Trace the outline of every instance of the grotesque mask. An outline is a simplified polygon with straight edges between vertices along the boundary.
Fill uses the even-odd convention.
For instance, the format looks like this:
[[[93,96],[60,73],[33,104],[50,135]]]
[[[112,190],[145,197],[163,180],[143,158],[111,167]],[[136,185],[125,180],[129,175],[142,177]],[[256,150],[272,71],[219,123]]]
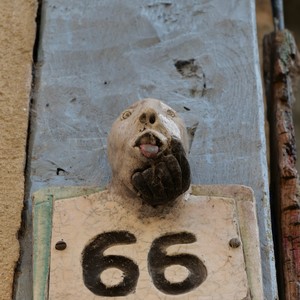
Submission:
[[[124,111],[114,123],[108,138],[108,154],[113,176],[111,185],[111,189],[119,194],[132,196],[136,195],[152,206],[170,203],[187,191],[190,185],[190,170],[186,155],[188,148],[188,141],[186,129],[183,122],[174,110],[160,101],[155,99],[145,99],[137,102]]]

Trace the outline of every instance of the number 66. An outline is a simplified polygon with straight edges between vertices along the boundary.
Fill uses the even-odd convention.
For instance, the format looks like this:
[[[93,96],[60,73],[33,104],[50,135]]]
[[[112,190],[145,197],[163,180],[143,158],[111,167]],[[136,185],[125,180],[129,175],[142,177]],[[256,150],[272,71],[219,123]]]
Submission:
[[[131,233],[127,231],[112,231],[100,234],[93,239],[84,249],[82,253],[82,260],[83,278],[85,286],[96,295],[109,297],[124,296],[134,292],[139,278],[139,269],[136,263],[125,256],[109,255],[104,256],[103,252],[113,245],[130,244],[136,243],[136,237]],[[194,234],[186,232],[179,233],[168,233],[154,240],[150,248],[148,255],[148,270],[154,284],[157,289],[166,294],[179,295],[190,291],[198,287],[207,278],[207,270],[203,263],[196,255],[186,254],[166,255],[166,248],[172,245],[193,243],[197,240]],[[167,280],[164,274],[165,269],[172,265],[181,265],[188,269],[189,273],[186,279],[181,282],[172,283]],[[124,278],[119,284],[112,286],[106,286],[102,281],[100,276],[103,271],[110,268],[117,268],[123,271]]]

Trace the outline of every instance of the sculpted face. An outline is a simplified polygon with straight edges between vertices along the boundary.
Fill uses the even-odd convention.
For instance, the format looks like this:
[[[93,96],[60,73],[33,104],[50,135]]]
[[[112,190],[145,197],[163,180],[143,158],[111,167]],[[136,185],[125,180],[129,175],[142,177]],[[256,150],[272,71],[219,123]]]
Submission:
[[[171,202],[187,190],[190,184],[190,171],[186,156],[188,149],[188,142],[186,129],[183,122],[174,110],[160,101],[155,99],[145,99],[135,103],[123,112],[114,123],[108,138],[108,155],[113,175],[111,187],[115,192],[125,195],[124,193],[138,196],[151,205],[157,205]]]

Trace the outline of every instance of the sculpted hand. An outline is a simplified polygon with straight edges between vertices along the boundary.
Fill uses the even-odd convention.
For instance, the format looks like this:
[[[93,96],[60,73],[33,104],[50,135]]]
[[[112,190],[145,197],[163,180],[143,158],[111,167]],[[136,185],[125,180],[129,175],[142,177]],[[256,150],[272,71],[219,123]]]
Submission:
[[[177,197],[185,192],[190,187],[190,167],[184,150],[180,141],[173,138],[170,145],[170,151],[161,157],[158,158],[152,166],[142,171],[134,173],[132,177],[132,183],[142,199],[152,206],[168,203],[174,201]]]

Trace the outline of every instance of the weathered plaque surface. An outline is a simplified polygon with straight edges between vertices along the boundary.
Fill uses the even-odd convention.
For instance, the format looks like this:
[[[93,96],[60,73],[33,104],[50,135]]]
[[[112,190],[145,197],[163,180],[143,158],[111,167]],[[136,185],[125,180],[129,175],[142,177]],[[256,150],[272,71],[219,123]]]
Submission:
[[[256,219],[251,194],[240,191],[240,197],[236,196],[236,187],[231,196],[225,189],[222,197],[218,193],[201,196],[204,190],[193,188],[193,192],[184,199],[172,206],[152,208],[137,201],[127,202],[120,198],[105,191],[78,197],[53,201],[53,210],[50,265],[49,272],[49,299],[172,299],[176,298],[181,299],[250,299],[250,293],[254,299],[263,299],[262,294],[260,264]],[[247,219],[242,215],[247,213]]]

